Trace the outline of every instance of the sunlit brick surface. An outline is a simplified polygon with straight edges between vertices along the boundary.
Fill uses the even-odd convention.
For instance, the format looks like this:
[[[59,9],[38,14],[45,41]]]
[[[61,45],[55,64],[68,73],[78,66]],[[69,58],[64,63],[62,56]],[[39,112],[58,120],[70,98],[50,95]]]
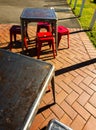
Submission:
[[[56,99],[56,104],[52,105],[53,101],[52,97],[52,93],[51,91],[46,93],[43,98],[39,108],[40,108],[38,113],[35,118],[31,126],[30,130],[44,130],[50,119],[51,119],[55,118],[74,129],[75,130],[91,130],[96,128],[96,63],[95,65],[96,59],[96,50],[93,46],[86,34],[85,32],[80,31],[80,29],[70,28],[69,27],[70,33],[70,46],[68,50],[67,45],[67,43],[66,36],[63,36],[58,50],[58,54],[55,59],[53,57],[52,50],[50,50],[49,46],[45,45],[42,49],[41,56],[40,54],[40,59],[51,63],[55,66],[55,83],[56,91],[55,89]],[[28,51],[23,54],[36,58],[37,58],[36,53],[35,42],[36,30],[36,26],[29,26],[28,28],[28,32],[30,39],[30,41],[28,45]],[[1,24],[0,27],[0,48],[8,50],[8,44],[10,43],[9,36],[9,30],[12,25],[13,24],[9,24],[7,25]],[[17,38],[19,41],[16,42],[13,47],[12,52],[16,53],[20,53],[22,52],[21,45],[20,40],[21,42],[21,38],[19,35]]]

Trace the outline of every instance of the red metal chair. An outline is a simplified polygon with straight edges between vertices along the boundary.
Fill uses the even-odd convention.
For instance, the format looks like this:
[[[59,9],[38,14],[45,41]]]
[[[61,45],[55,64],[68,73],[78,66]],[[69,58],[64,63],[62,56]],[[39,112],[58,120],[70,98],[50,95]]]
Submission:
[[[51,47],[52,44],[53,57],[55,58],[55,50],[54,43],[55,45],[54,40],[54,38],[51,32],[41,32],[37,33],[36,48],[37,46],[37,57],[39,60],[41,48],[42,47],[42,43],[47,42],[48,42],[49,46]]]
[[[58,37],[58,46],[59,48],[59,44],[61,39],[63,35],[67,35],[68,47],[69,49],[69,32],[68,28],[67,28],[63,26],[59,26],[57,27]],[[39,32],[41,28],[45,28],[48,32],[52,32],[53,35],[54,32],[54,26],[51,30],[50,25],[48,22],[43,23],[45,22],[39,22],[37,26],[37,32]]]
[[[13,25],[10,29],[10,40],[9,49],[12,50],[13,44],[12,39],[14,35],[14,41],[16,41],[16,36],[17,34],[21,35],[21,26],[19,25]],[[26,37],[24,37],[24,44],[27,50],[28,48],[28,46],[26,38],[27,37],[29,41],[29,39],[28,34],[26,30]]]
[[[38,22],[37,25],[37,33],[40,32],[41,29],[43,28],[47,30],[47,32],[51,32],[50,23],[46,22]]]
[[[62,26],[58,26],[57,30],[58,28],[58,46],[59,48],[59,44],[61,39],[63,35],[67,35],[68,47],[69,49],[69,31],[66,27]]]

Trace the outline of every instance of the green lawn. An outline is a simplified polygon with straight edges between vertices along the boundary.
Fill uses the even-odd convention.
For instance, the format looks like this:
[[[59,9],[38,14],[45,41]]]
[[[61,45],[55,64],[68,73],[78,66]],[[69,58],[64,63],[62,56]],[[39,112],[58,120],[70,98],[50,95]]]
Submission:
[[[96,3],[93,2],[93,0],[86,0],[84,6],[83,11],[81,17],[78,18],[81,25],[83,29],[88,29],[90,25],[91,20],[93,16],[94,12],[96,8]],[[96,21],[91,31],[90,31],[85,32],[87,33],[94,46],[96,47]],[[82,0],[77,0],[76,8],[74,9],[73,9],[75,0],[72,0],[72,3],[70,5],[73,10],[73,11],[76,16],[78,16],[80,12],[80,8],[82,3]],[[71,0],[67,0],[68,4],[70,1]]]

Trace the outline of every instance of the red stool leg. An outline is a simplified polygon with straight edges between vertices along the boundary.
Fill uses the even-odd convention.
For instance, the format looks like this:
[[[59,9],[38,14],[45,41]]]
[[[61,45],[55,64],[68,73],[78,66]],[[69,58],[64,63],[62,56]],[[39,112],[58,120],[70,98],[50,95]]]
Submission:
[[[12,33],[10,31],[10,43],[12,43]]]
[[[49,26],[46,28],[47,32],[50,32],[50,27]]]
[[[37,26],[37,33],[40,32],[40,26]]]
[[[51,86],[48,86],[48,91],[51,91]]]
[[[68,44],[68,49],[69,47],[69,32],[68,30],[67,38]]]
[[[24,39],[24,44],[26,49],[28,49],[28,44],[25,36]]]
[[[10,41],[9,48],[11,52],[13,46],[12,39],[12,32],[10,30]]]
[[[42,43],[43,42],[38,42],[37,45],[37,58],[39,59],[40,58],[40,54]]]
[[[14,41],[16,41],[16,34],[14,32]]]

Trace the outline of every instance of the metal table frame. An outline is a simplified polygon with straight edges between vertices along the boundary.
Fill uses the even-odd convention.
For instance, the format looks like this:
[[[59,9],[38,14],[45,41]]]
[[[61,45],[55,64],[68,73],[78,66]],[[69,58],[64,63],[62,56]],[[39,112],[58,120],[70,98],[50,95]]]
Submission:
[[[55,93],[54,74],[54,66],[49,63],[29,57],[22,55],[14,53],[0,49],[0,119],[0,129],[6,130],[7,126],[9,127],[10,125],[10,129],[19,130],[17,129],[24,130],[28,130],[39,108],[38,108],[43,96],[45,93],[48,86],[48,83],[51,82],[53,95],[54,103],[55,101]]]
[[[22,13],[20,18],[21,24],[21,31],[22,37],[23,49],[24,47],[24,35],[26,35],[25,30],[24,32],[25,28],[29,22],[43,22],[41,21],[45,22],[49,22],[52,26],[54,26],[55,41],[56,55],[57,53],[57,39],[58,41],[57,36],[57,21],[58,21],[54,8],[25,8]]]

